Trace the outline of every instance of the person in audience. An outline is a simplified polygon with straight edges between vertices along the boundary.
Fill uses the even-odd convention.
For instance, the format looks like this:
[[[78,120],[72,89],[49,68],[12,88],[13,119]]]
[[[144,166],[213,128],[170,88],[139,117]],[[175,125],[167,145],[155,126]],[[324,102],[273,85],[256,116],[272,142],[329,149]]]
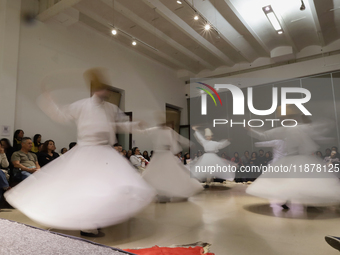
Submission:
[[[4,172],[0,171],[0,199],[2,199],[4,192],[5,192],[11,188],[6,177],[6,174]]]
[[[238,168],[242,166],[243,164],[241,158],[239,156],[238,152],[235,152],[234,155],[233,159],[232,157],[231,160],[232,162],[236,163]]]
[[[69,150],[70,150],[75,146],[78,144],[75,142],[71,142],[69,145]]]
[[[65,147],[61,149],[61,154],[64,154],[68,151],[67,148],[65,148]]]
[[[258,158],[258,156],[256,152],[253,152],[251,155],[251,157],[249,163],[250,166],[259,166],[260,164]]]
[[[24,131],[19,129],[15,131],[13,138],[13,147],[14,151],[19,151],[21,149],[21,145],[22,139],[24,135]]]
[[[315,154],[316,156],[322,159],[324,159],[324,158],[321,151],[317,151]]]
[[[334,145],[331,149],[331,151],[335,151],[336,153],[335,157],[340,159],[340,153],[338,152],[338,148],[335,146]]]
[[[115,143],[113,147],[114,147],[114,149],[118,152],[122,152],[123,148],[121,147],[123,146],[118,143]]]
[[[249,165],[250,159],[249,151],[245,151],[243,156],[241,158],[243,165],[245,166]]]
[[[143,156],[146,160],[150,161],[150,158],[147,151],[145,151],[143,152]]]
[[[267,166],[269,162],[273,159],[272,154],[270,151],[266,152],[265,155],[264,164],[262,165]]]
[[[55,152],[55,144],[53,140],[48,140],[44,142],[42,149],[39,155],[38,160],[40,167],[42,167],[44,166],[55,159],[59,157],[59,154]]]
[[[132,154],[130,158],[130,161],[134,167],[135,167],[141,172],[143,171],[145,167],[148,163],[148,161],[141,155],[140,150],[138,147],[134,147],[132,150]]]
[[[190,157],[190,153],[188,152],[187,151],[184,155],[184,165],[186,165],[190,163],[191,161]]]
[[[0,140],[0,143],[5,152],[7,159],[9,163],[9,168],[12,169],[13,167],[12,163],[11,162],[11,157],[14,151],[13,152],[13,147],[11,145],[10,141],[8,139],[4,138]]]
[[[340,164],[340,158],[337,158],[336,155],[337,155],[336,151],[332,151],[330,156],[329,157],[325,157],[324,159],[324,163],[325,161],[327,165],[333,165]]]
[[[264,165],[265,159],[264,150],[260,149],[259,152],[259,154],[257,158],[260,165]]]
[[[39,170],[40,168],[36,154],[32,153],[31,151],[33,144],[32,140],[28,137],[24,137],[21,141],[21,150],[14,152],[11,158],[14,167],[19,169],[21,170],[22,178],[25,179],[33,173]]]
[[[34,134],[33,143],[32,152],[37,153],[39,152],[39,146],[41,143],[41,138],[42,138],[40,134],[36,134],[35,136]]]
[[[122,150],[122,154],[125,158],[127,154],[127,151],[124,149]]]
[[[9,166],[9,161],[7,159],[7,155],[6,157],[5,151],[1,144],[0,145],[0,169],[5,175],[7,180],[9,180],[9,176],[8,172]]]
[[[325,153],[324,158],[329,157],[331,154],[331,149],[329,148],[328,147],[325,151]]]
[[[200,150],[198,150],[197,154],[197,158],[201,157],[203,154],[204,153]]]
[[[154,152],[152,149],[150,152],[150,161],[152,157]]]
[[[127,155],[126,156],[129,161],[130,159],[130,158],[132,155],[132,150],[128,150],[127,153]]]

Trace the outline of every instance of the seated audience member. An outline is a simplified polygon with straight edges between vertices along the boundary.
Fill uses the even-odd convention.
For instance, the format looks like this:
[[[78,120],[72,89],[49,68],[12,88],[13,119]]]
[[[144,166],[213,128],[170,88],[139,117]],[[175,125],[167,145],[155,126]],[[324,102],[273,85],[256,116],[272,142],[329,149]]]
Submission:
[[[184,165],[186,165],[190,163],[191,161],[190,157],[190,153],[188,152],[184,154]]]
[[[150,161],[150,158],[147,151],[145,151],[143,152],[143,156],[146,160]]]
[[[43,145],[43,147],[39,155],[38,160],[40,167],[42,167],[49,163],[50,162],[59,157],[59,154],[55,152],[55,144],[53,140],[47,140]]]
[[[152,149],[150,152],[150,161],[152,157],[154,152]]]
[[[39,152],[39,146],[41,143],[41,136],[40,134],[36,134],[35,136],[34,134],[33,143],[32,152],[37,153]]]
[[[117,144],[113,144],[115,145],[113,146],[116,151],[118,152],[122,152],[123,148],[121,147],[123,146],[118,143],[115,143]]]
[[[13,138],[13,150],[15,151],[19,151],[21,149],[21,145],[22,139],[24,135],[24,131],[19,129],[15,131]]]
[[[124,149],[122,150],[122,154],[125,158],[127,154],[127,151]]]
[[[129,161],[130,159],[130,158],[132,155],[132,150],[128,150],[127,153],[127,155],[126,156]]]
[[[78,144],[75,142],[71,142],[69,145],[69,150],[70,150],[75,146]]]
[[[68,151],[67,148],[65,148],[65,147],[61,149],[61,155],[66,153]]]
[[[143,170],[147,164],[148,162],[141,154],[139,149],[138,147],[134,147],[132,150],[132,154],[130,158],[130,162],[131,162],[133,166],[140,170]]]
[[[40,169],[40,167],[36,154],[32,153],[31,151],[33,143],[31,139],[27,137],[23,137],[21,143],[21,150],[14,152],[11,158],[14,167],[19,169],[21,170],[22,178],[24,179],[31,175],[33,173]]]
[[[231,158],[231,161],[237,164],[237,167],[241,167],[243,165],[242,162],[241,158],[239,156],[238,152],[236,152],[235,151],[234,156],[235,157]]]
[[[324,158],[321,151],[317,151],[315,154],[315,156],[320,158],[323,159],[324,159]]]
[[[198,150],[197,154],[197,158],[201,157],[203,154],[204,153],[200,150]]]
[[[180,161],[178,162],[184,163],[184,160],[182,156],[182,152],[180,152],[175,155],[178,159]]]
[[[0,172],[0,199],[1,199],[5,191],[8,191],[6,190],[10,189],[10,187],[7,179],[5,173],[4,174],[1,170]]]
[[[267,166],[269,162],[273,159],[272,157],[272,153],[269,151],[265,153],[264,166]]]
[[[251,157],[249,163],[250,166],[259,166],[260,164],[259,159],[258,161],[258,156],[256,152],[253,152],[251,155]]]
[[[340,159],[340,153],[338,152],[338,148],[335,146],[334,145],[331,149],[331,151],[335,151],[336,153],[335,157]]]
[[[329,157],[331,154],[331,149],[327,148],[325,151],[325,153],[324,158]]]
[[[241,157],[242,162],[244,166],[245,166],[249,165],[250,159],[249,151],[245,151],[244,154],[245,155]]]
[[[6,155],[6,157],[9,163],[9,169],[12,169],[13,167],[12,163],[11,162],[11,157],[13,153],[13,149],[11,145],[9,140],[5,138],[4,138],[0,140],[1,147],[3,148]]]
[[[258,155],[257,159],[259,163],[259,165],[264,165],[265,159],[264,150],[260,149],[259,151],[259,155]]]
[[[9,163],[7,159],[7,157],[5,153],[5,151],[1,144],[0,145],[0,169],[5,175],[7,180],[9,180],[8,167],[9,169]]]
[[[327,165],[331,165],[340,164],[340,159],[335,156],[337,155],[336,151],[332,151],[330,156],[329,157],[325,157],[324,159],[324,163],[325,161]]]

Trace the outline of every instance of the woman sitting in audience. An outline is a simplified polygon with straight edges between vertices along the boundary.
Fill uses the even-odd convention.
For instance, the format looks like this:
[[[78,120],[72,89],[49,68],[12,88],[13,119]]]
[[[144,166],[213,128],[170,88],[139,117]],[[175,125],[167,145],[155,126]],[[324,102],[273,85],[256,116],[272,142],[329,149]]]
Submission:
[[[17,130],[16,130],[13,136],[13,149],[14,151],[18,151],[21,150],[21,141],[24,136],[24,131],[19,129]]]
[[[142,156],[138,147],[134,147],[132,150],[132,154],[130,158],[130,161],[134,167],[135,167],[140,171],[138,172],[143,172],[143,171],[148,163],[148,160],[147,160]]]
[[[321,151],[316,151],[315,156],[320,158],[323,159],[324,159],[324,158]]]
[[[130,160],[130,158],[132,155],[132,150],[128,150],[126,156],[127,159]]]
[[[125,158],[127,154],[127,151],[124,149],[122,150],[122,154]]]
[[[9,168],[12,169],[13,167],[12,163],[11,162],[11,157],[14,151],[12,146],[11,145],[9,140],[5,138],[4,138],[0,140],[0,143],[2,147],[3,148],[6,155],[7,159],[9,163]]]
[[[245,166],[249,165],[250,159],[249,151],[245,151],[244,154],[243,158],[242,156],[241,159],[244,166]]]
[[[65,147],[61,149],[61,155],[66,153],[68,151],[67,148],[65,148]]]
[[[232,162],[236,163],[238,168],[242,166],[243,165],[242,162],[241,158],[239,156],[238,152],[236,152],[235,151],[234,156],[231,160]]]
[[[55,144],[53,140],[47,140],[43,145],[43,147],[39,155],[38,160],[40,166],[42,167],[55,159],[59,157],[59,154],[55,152]]]
[[[39,146],[41,143],[41,135],[39,134],[35,134],[37,135],[34,135],[33,141],[33,145],[31,151],[35,153],[38,153],[39,151]]]
[[[190,157],[190,153],[188,152],[187,151],[184,155],[184,165],[186,165],[190,163],[191,161]]]
[[[267,166],[269,162],[273,159],[272,157],[272,153],[269,151],[265,153],[265,157],[263,163],[264,166]]]
[[[143,156],[146,160],[150,161],[150,158],[147,151],[145,151],[143,152]]]
[[[7,180],[9,180],[8,167],[9,169],[9,161],[7,160],[7,156],[6,156],[4,148],[3,148],[0,143],[0,169],[5,175]]]

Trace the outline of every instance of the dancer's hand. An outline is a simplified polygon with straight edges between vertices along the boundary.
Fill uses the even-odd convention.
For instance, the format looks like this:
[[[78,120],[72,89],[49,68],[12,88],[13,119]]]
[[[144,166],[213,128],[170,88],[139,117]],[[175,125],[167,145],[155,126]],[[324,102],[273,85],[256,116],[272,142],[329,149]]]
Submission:
[[[192,126],[192,129],[195,131],[197,131],[198,126]]]

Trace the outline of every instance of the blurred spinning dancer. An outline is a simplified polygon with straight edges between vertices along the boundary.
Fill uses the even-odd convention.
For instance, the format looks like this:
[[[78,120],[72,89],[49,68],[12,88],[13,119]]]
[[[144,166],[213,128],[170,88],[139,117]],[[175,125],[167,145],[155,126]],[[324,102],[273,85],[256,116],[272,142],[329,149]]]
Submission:
[[[294,127],[279,127],[263,132],[259,132],[250,128],[250,135],[253,137],[263,141],[277,140],[278,139],[284,141],[284,145],[287,155],[279,159],[272,162],[271,166],[280,168],[285,167],[291,171],[267,172],[260,176],[246,191],[249,194],[275,201],[280,201],[284,209],[288,209],[286,202],[294,204],[317,206],[325,206],[335,204],[340,204],[340,183],[338,178],[327,170],[325,165],[322,160],[311,155],[320,147],[317,143],[324,141],[326,142],[330,139],[323,136],[328,130],[330,123],[324,122],[312,122],[304,116],[302,116],[299,109],[287,106],[287,118],[296,120],[299,124]],[[322,170],[316,171],[317,167]],[[311,170],[314,166],[314,171]]]
[[[164,114],[158,117],[160,123],[158,127],[150,128],[144,131],[149,134],[152,138],[154,154],[151,161],[143,174],[143,178],[153,187],[157,190],[159,202],[163,202],[174,201],[188,198],[203,190],[202,185],[195,179],[190,177],[190,173],[185,166],[173,156],[183,150],[180,144],[184,146],[190,146],[190,141],[179,134],[167,126],[166,127]]]
[[[105,101],[109,96],[111,87],[104,83],[105,78],[101,69],[92,69],[85,72],[84,76],[96,89],[92,97],[88,99],[83,99],[65,107],[59,107],[53,100],[49,93],[45,90],[39,104],[42,110],[54,120],[63,123],[74,121],[77,126],[78,136],[77,145],[71,150],[35,173],[5,194],[7,201],[36,222],[53,228],[74,230],[85,229],[93,230],[122,222],[134,215],[151,202],[156,194],[154,190],[149,186],[135,170],[111,145],[115,143],[115,135],[117,130],[123,130],[129,133],[133,127],[137,128],[138,124],[129,122],[123,112],[116,106]],[[44,78],[42,83],[43,87],[47,84]]]
[[[213,173],[208,170],[211,166],[215,167],[216,166],[221,167],[218,169],[231,169],[231,166],[237,165],[232,162],[225,159],[220,158],[216,153],[221,149],[226,147],[231,144],[227,139],[219,141],[213,141],[213,135],[212,131],[208,128],[205,129],[205,133],[204,137],[198,130],[198,126],[194,126],[191,128],[195,131],[194,135],[197,141],[204,147],[205,153],[194,164],[190,164],[191,175],[201,181],[206,180],[207,186],[212,180],[214,178],[227,179],[225,180],[233,181],[235,177],[235,172],[229,171],[219,171],[217,170]]]

